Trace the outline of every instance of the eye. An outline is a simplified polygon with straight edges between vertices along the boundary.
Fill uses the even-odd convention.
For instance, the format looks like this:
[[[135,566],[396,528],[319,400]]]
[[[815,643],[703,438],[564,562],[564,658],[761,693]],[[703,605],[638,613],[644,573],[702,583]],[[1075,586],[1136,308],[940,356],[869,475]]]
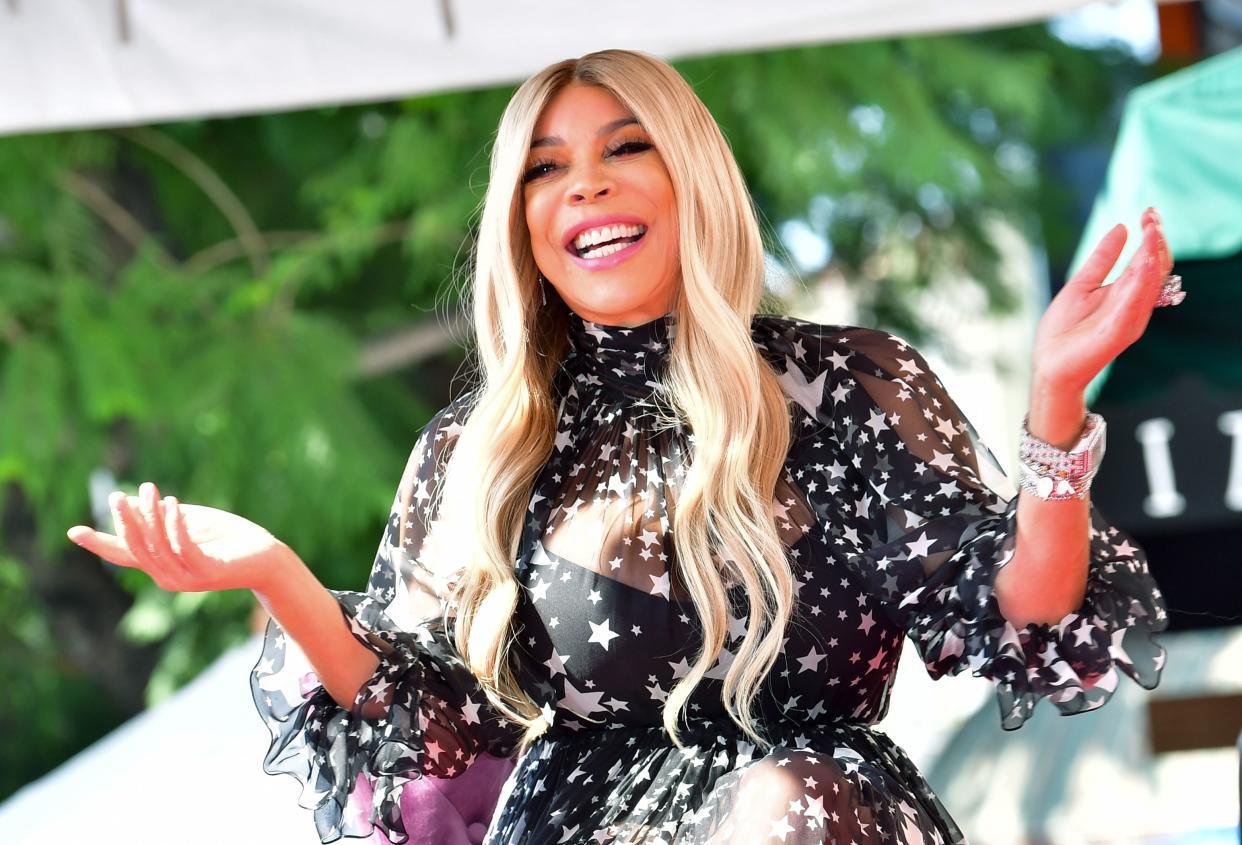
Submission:
[[[635,139],[621,141],[607,148],[604,154],[608,156],[636,154],[650,149],[654,146],[647,141]],[[558,166],[555,161],[548,159],[540,159],[532,163],[528,169],[523,173],[522,180],[524,184],[547,175]]]
[[[555,162],[545,159],[541,159],[533,163],[524,173],[522,178],[523,184],[541,176],[546,175],[544,168],[551,168],[555,167]]]
[[[607,154],[612,155],[626,153],[636,153],[645,151],[652,148],[652,144],[645,141],[635,139],[623,141],[616,145],[608,149]]]

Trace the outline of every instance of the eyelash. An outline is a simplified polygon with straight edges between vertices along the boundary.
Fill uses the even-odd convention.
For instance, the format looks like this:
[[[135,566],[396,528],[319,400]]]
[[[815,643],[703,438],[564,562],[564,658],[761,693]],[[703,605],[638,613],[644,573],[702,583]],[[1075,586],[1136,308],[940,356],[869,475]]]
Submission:
[[[606,149],[605,154],[610,156],[630,147],[639,148],[634,152],[641,152],[651,149],[653,145],[646,141],[633,139],[622,141]],[[538,159],[524,172],[522,180],[525,183],[546,174],[539,172],[540,168],[555,166],[555,162],[548,159]]]

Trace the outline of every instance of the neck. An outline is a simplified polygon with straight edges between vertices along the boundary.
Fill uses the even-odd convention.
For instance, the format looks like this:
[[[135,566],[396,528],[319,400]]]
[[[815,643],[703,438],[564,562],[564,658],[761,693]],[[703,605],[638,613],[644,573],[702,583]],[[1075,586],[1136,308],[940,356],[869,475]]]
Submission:
[[[568,331],[570,347],[564,366],[574,377],[581,390],[597,390],[634,396],[648,396],[652,390],[651,382],[658,383],[663,374],[676,330],[675,316],[670,312],[633,325],[604,324],[587,319],[570,309]]]
[[[670,315],[671,309],[667,307],[662,309],[645,309],[632,311],[621,314],[602,314],[584,311],[575,311],[572,307],[568,310],[584,321],[612,329],[637,328]]]

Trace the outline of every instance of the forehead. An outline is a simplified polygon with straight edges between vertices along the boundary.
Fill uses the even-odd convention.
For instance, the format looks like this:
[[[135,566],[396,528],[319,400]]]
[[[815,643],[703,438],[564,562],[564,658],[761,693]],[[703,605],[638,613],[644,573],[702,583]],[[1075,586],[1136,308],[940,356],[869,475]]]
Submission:
[[[600,126],[624,117],[634,117],[612,92],[603,87],[572,82],[551,98],[542,111],[534,127],[535,137],[551,134],[565,137],[574,134],[575,130],[593,135]]]

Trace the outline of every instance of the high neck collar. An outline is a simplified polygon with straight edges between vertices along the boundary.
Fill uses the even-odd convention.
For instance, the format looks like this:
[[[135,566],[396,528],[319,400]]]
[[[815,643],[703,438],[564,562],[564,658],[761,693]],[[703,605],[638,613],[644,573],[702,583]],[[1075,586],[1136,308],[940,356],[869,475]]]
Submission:
[[[649,396],[665,371],[676,329],[675,318],[671,312],[635,326],[614,326],[587,320],[569,308],[569,350],[563,366],[572,375],[579,390],[617,393],[638,398]]]

